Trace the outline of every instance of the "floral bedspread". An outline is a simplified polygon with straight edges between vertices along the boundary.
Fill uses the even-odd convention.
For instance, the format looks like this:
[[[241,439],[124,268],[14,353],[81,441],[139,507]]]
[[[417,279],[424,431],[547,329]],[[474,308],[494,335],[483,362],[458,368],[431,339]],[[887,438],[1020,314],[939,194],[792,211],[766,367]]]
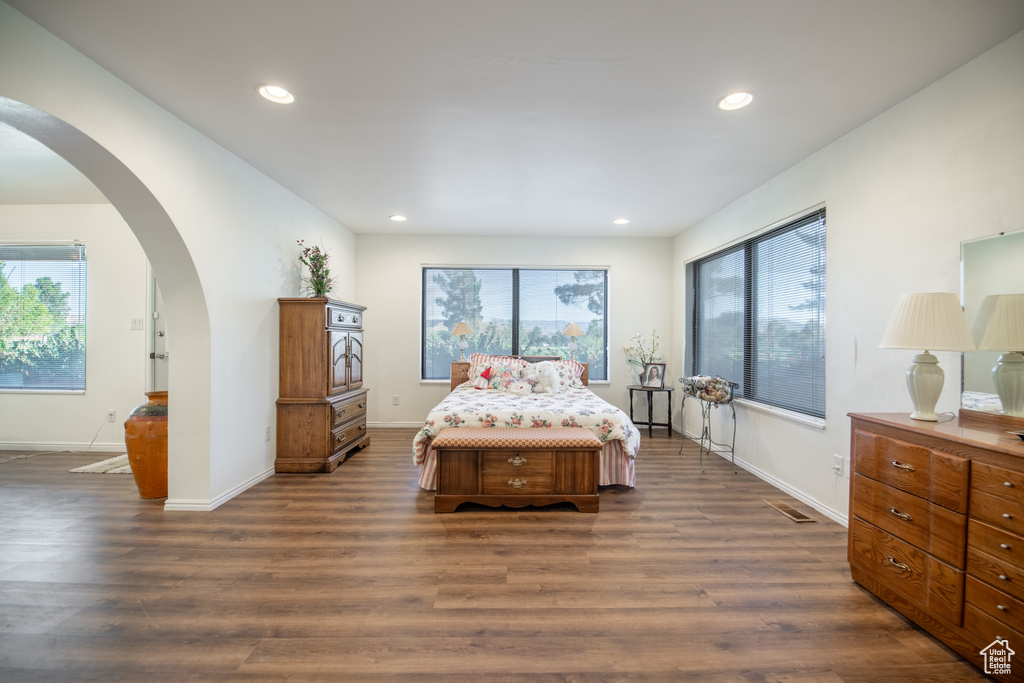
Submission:
[[[605,401],[588,389],[565,389],[556,394],[536,393],[522,395],[499,391],[474,389],[470,383],[463,383],[430,411],[413,442],[414,463],[421,467],[420,486],[433,490],[436,475],[430,441],[443,429],[453,427],[579,427],[591,429],[603,444],[601,485],[616,484],[635,486],[635,472],[632,462],[640,448],[640,434],[625,412]]]

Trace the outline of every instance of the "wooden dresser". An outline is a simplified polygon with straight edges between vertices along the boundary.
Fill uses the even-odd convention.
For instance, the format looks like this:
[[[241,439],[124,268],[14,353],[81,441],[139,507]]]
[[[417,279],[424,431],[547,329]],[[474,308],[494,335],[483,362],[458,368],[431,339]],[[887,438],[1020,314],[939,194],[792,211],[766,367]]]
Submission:
[[[1001,424],[997,418],[973,418],[965,411],[959,418],[939,424],[912,420],[905,414],[852,414],[850,519],[848,554],[853,579],[980,668],[986,663],[980,652],[996,640],[1005,640],[1020,659],[1011,663],[1012,675],[999,674],[999,680],[1024,681],[1024,442],[1007,430],[1020,428],[1012,423]]]
[[[275,472],[332,472],[351,451],[370,445],[366,427],[367,389],[363,387],[363,306],[322,298],[281,298],[280,303],[280,385],[277,406],[277,444]]]

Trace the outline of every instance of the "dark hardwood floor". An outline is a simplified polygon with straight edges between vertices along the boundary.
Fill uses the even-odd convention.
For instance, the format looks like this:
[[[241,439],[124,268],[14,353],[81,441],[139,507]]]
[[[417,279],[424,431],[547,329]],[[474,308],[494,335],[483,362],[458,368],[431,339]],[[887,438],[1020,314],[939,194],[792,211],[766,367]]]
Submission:
[[[108,455],[43,454],[4,461],[17,453],[0,451],[0,681],[407,681],[985,681],[976,669],[851,582],[846,560],[846,529],[792,499],[788,502],[818,522],[797,524],[762,502],[785,494],[714,456],[701,475],[693,442],[678,456],[679,439],[643,437],[636,490],[602,489],[599,514],[580,514],[569,506],[514,510],[463,506],[456,514],[433,514],[431,494],[418,490],[410,453],[414,429],[372,430],[372,444],[329,475],[276,475],[210,513],[163,512],[162,501],[139,500],[131,475],[70,474],[67,470]]]

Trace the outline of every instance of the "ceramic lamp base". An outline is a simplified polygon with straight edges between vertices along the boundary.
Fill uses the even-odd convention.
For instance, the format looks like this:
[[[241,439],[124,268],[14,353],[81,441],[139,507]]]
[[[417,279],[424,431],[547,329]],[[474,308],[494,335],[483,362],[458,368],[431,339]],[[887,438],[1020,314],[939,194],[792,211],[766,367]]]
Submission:
[[[935,412],[935,408],[944,383],[944,372],[938,365],[938,358],[927,352],[915,356],[913,364],[908,368],[906,375],[907,384],[915,411],[909,415],[914,420],[937,422],[938,418]]]
[[[1024,355],[1017,352],[1008,352],[1002,354],[992,373],[993,381],[1002,406],[1000,414],[1018,417],[1024,417]]]

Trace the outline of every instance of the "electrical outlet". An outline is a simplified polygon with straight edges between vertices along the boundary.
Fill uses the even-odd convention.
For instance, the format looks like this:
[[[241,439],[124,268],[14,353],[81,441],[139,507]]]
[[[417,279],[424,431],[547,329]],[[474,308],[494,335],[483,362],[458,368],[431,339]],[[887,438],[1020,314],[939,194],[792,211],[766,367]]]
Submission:
[[[834,454],[833,459],[833,465],[832,469],[835,475],[839,476],[843,476],[843,456],[838,454]]]
[[[268,424],[265,427],[265,441],[268,442],[271,440],[271,428]]]
[[[142,318],[131,318],[130,325],[130,330],[144,330],[144,322]]]
[[[393,405],[399,405],[399,395],[395,394],[397,395],[393,395]]]
[[[108,423],[112,423],[116,422],[116,410],[112,409],[107,411],[106,420]]]

